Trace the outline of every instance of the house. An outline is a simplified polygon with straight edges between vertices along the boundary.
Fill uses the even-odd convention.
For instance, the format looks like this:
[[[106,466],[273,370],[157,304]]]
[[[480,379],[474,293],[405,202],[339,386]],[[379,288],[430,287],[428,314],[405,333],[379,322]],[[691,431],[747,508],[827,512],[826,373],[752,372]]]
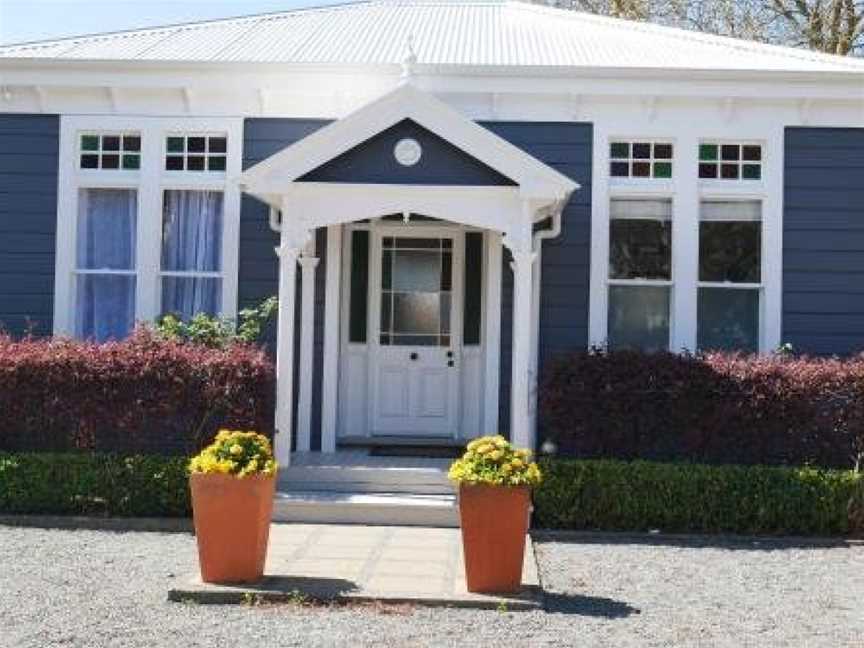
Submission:
[[[287,430],[295,429],[297,451],[331,453],[348,444],[450,440],[507,430],[519,445],[536,445],[536,380],[545,360],[557,352],[596,345],[682,350],[723,348],[770,352],[786,341],[805,353],[845,354],[864,349],[864,62],[522,3],[490,0],[371,1],[337,6],[0,47],[0,317],[6,328],[104,339],[124,336],[135,323],[167,311],[236,314],[238,308],[279,293],[277,454],[285,465],[291,460]]]

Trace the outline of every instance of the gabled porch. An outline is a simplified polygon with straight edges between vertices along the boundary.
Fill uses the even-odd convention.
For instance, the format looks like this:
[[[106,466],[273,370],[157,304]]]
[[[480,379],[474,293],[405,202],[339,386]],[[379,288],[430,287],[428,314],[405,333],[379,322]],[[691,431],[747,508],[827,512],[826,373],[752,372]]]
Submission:
[[[361,493],[362,476],[377,472],[407,477],[415,491],[434,484],[439,497],[451,493],[440,472],[447,460],[421,467],[401,456],[382,462],[359,451],[341,452],[347,443],[442,442],[460,445],[475,435],[499,433],[500,394],[509,392],[509,434],[519,446],[533,446],[534,389],[537,355],[537,303],[540,281],[537,260],[542,239],[560,232],[560,214],[576,183],[406,81],[391,92],[345,118],[319,130],[246,171],[241,178],[243,189],[271,206],[272,226],[280,232],[280,307],[277,350],[277,457],[286,471],[284,484],[316,483],[334,493],[322,474],[346,472],[344,493]],[[512,331],[509,372],[502,372],[502,309],[506,247],[512,276]],[[323,309],[318,313],[320,338],[316,341],[316,278],[320,258],[324,256]],[[313,427],[320,427],[320,451],[340,461],[332,462],[309,452],[316,443]],[[323,343],[320,365],[315,362],[315,344]]]

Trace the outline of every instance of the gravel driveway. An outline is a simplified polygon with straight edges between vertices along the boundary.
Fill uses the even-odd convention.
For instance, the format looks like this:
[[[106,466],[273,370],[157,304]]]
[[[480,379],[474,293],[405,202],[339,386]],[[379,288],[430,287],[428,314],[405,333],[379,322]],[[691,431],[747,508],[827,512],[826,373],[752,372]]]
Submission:
[[[590,536],[544,536],[537,542],[542,578],[550,593],[547,612],[515,612],[402,608],[285,606],[231,607],[168,603],[165,594],[175,578],[195,567],[194,538],[183,534],[132,533],[27,529],[0,526],[0,645],[5,646],[263,646],[487,646],[492,645],[523,646],[864,646],[864,546],[800,544],[767,540],[760,543]]]

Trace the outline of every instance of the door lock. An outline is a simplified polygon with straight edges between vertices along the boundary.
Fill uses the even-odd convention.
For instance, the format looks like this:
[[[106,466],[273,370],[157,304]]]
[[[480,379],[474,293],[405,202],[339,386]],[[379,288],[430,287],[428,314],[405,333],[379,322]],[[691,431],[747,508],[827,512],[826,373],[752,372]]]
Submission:
[[[448,358],[453,358],[454,355],[452,350],[448,350],[446,355],[447,355]]]
[[[454,361],[453,360],[449,360],[447,364],[449,368],[450,367],[454,367],[455,365]]]
[[[410,353],[409,357],[411,361],[415,361],[418,360],[419,356],[418,353],[414,352],[413,352],[411,353]]]

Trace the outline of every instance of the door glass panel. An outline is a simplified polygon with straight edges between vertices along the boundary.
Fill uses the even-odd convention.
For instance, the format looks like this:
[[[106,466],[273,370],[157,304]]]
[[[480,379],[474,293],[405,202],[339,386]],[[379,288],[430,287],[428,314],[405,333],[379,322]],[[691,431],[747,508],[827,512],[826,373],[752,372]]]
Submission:
[[[440,325],[440,296],[436,293],[411,292],[413,293],[394,293],[393,322],[393,333],[426,334],[430,335],[439,333]]]
[[[453,242],[446,239],[387,237],[383,241],[381,285],[381,310],[379,342],[384,345],[449,345],[452,275],[451,250]],[[443,244],[450,241],[449,247]]]
[[[429,252],[410,250],[398,250],[394,254],[392,285],[393,291],[418,292],[436,292],[440,289],[442,269],[440,252]]]

